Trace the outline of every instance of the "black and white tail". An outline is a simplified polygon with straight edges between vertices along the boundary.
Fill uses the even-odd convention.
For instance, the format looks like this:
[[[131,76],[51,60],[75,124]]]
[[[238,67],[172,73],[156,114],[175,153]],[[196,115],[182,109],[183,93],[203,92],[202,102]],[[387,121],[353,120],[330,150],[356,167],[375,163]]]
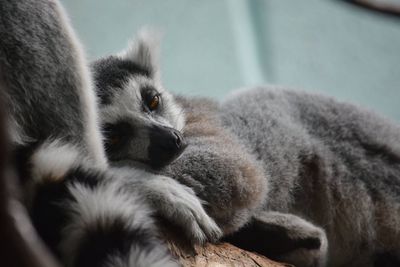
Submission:
[[[110,267],[131,266],[174,266],[178,265],[170,257],[166,247],[157,237],[150,210],[146,205],[143,198],[133,191],[128,193],[122,190],[117,175],[108,171],[107,164],[97,121],[96,101],[89,70],[82,51],[73,31],[57,0],[0,0],[0,77],[7,89],[5,96],[9,120],[9,130],[17,160],[18,169],[24,188],[24,197],[33,222],[36,229],[49,248],[56,254],[65,266],[105,266]]]
[[[31,192],[29,201],[32,220],[35,227],[45,242],[62,261],[67,266],[99,266],[114,267],[177,266],[177,263],[172,260],[164,243],[156,236],[157,230],[154,226],[151,210],[145,203],[143,198],[134,192],[123,190],[122,178],[116,173],[91,166],[90,161],[85,160],[77,148],[59,141],[55,141],[48,143],[44,143],[33,152],[27,165],[32,175],[30,179],[31,184],[27,186]]]

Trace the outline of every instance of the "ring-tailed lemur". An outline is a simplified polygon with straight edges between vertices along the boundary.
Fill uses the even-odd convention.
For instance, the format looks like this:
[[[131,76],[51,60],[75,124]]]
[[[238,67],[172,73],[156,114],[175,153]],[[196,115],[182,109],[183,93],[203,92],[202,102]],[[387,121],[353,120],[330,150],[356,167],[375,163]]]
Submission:
[[[103,131],[105,136],[105,150],[110,161],[117,165],[133,164],[143,168],[159,169],[167,165],[179,156],[187,146],[181,132],[184,126],[185,117],[182,109],[175,101],[172,95],[164,89],[160,81],[160,74],[157,65],[157,55],[154,54],[157,38],[152,32],[142,30],[137,39],[124,51],[117,55],[100,59],[92,63],[95,83],[100,101],[100,114]]]
[[[147,32],[142,32],[137,39],[127,50],[120,54],[99,59],[92,64],[96,87],[100,102],[100,117],[104,132],[106,153],[112,165],[119,166],[134,166],[170,175],[183,184],[193,189],[205,203],[207,211],[218,223],[225,235],[236,231],[250,220],[263,206],[267,192],[267,180],[261,164],[254,156],[246,152],[246,148],[235,136],[222,126],[218,119],[218,104],[205,99],[186,99],[182,97],[175,98],[164,89],[160,81],[157,57],[154,53],[154,38]],[[326,239],[322,230],[305,221],[292,215],[276,214],[274,218],[279,218],[279,224],[286,216],[291,218],[284,236],[282,242],[285,238],[298,244],[308,243],[319,246],[307,253],[307,260],[323,262],[326,251]],[[305,266],[311,266],[302,256],[292,255],[294,261],[287,255],[286,260]],[[296,229],[303,229],[300,235]],[[139,148],[137,144],[143,144]]]
[[[213,220],[206,214],[199,200],[191,189],[178,183],[174,179],[131,168],[128,174],[122,169],[110,169],[106,159],[97,120],[97,107],[89,69],[75,35],[58,2],[53,0],[2,0],[0,4],[0,78],[9,116],[9,127],[21,182],[25,190],[24,198],[36,229],[46,243],[60,258],[66,266],[176,266],[163,243],[159,240],[152,218],[153,209],[169,219],[175,220],[195,243],[219,237],[220,232]]]
[[[146,57],[124,56],[113,56],[93,63],[98,93],[103,100],[100,106],[100,118],[104,124],[108,156],[113,164],[153,165],[148,155],[153,141],[148,131],[137,131],[155,123],[181,130],[180,125],[174,123],[181,118],[164,112],[170,109],[176,110],[177,103],[181,105],[186,117],[183,135],[189,147],[174,161],[165,161],[161,170],[155,170],[173,177],[181,183],[191,187],[206,204],[207,211],[217,222],[231,242],[248,249],[255,250],[271,257],[301,266],[398,266],[400,257],[400,127],[391,122],[357,106],[340,102],[324,96],[273,88],[257,88],[233,94],[220,104],[211,100],[179,97],[174,101],[151,74],[157,67],[152,59],[151,45],[141,38],[136,45],[146,51]],[[130,144],[145,140],[143,150],[132,151]],[[149,98],[145,93],[149,88],[153,93]],[[124,127],[109,127],[123,122]],[[123,67],[132,63],[136,68]],[[152,109],[154,98],[158,104]]]

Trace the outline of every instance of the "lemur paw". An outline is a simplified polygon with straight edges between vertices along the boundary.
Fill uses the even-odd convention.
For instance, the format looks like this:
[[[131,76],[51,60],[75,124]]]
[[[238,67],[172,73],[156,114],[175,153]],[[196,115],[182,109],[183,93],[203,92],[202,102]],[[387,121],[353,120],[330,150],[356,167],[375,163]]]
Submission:
[[[148,189],[146,194],[153,204],[155,209],[159,214],[183,229],[190,240],[194,243],[202,244],[208,241],[214,242],[222,236],[222,232],[215,222],[205,211],[199,198],[197,197],[192,189],[177,182],[169,177],[160,176],[155,179],[148,180],[146,183]]]
[[[276,260],[289,263],[299,267],[321,267],[326,266],[328,250],[328,241],[324,230],[316,226],[302,218],[292,214],[287,214],[276,212],[262,212],[254,217],[251,223],[250,223],[232,235],[226,238],[227,240],[237,246],[247,250],[254,251]]]

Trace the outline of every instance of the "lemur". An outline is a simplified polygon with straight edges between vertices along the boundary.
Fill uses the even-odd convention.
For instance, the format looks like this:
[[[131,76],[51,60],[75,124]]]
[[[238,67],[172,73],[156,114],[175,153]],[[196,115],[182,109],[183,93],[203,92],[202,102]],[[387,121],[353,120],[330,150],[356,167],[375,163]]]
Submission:
[[[106,154],[113,165],[127,165],[141,167],[172,177],[195,191],[198,197],[206,203],[206,210],[218,223],[227,239],[237,245],[298,266],[399,266],[400,252],[400,128],[397,124],[363,108],[321,95],[272,87],[260,87],[233,93],[221,102],[199,98],[172,97],[163,87],[159,78],[159,67],[152,51],[153,43],[140,37],[133,46],[146,50],[145,57],[138,57],[128,52],[95,61],[92,66],[95,77],[97,93],[101,99],[100,116],[105,137]],[[155,133],[164,141],[173,144],[182,143],[161,151],[163,160],[154,156],[152,146],[158,143]],[[133,145],[139,142],[144,145],[138,150]],[[167,133],[165,129],[175,133],[178,139]],[[185,117],[186,125],[181,123]]]
[[[0,83],[8,114],[8,127],[18,172],[24,192],[22,200],[26,205],[36,230],[48,246],[60,259],[64,266],[107,266],[111,267],[134,266],[178,266],[159,237],[154,222],[153,214],[157,213],[181,226],[189,238],[196,243],[217,239],[220,235],[220,230],[212,219],[207,215],[193,190],[168,177],[151,173],[132,167],[128,172],[122,168],[111,168],[106,158],[97,117],[97,103],[90,71],[81,47],[60,4],[54,0],[1,0],[0,5]]]

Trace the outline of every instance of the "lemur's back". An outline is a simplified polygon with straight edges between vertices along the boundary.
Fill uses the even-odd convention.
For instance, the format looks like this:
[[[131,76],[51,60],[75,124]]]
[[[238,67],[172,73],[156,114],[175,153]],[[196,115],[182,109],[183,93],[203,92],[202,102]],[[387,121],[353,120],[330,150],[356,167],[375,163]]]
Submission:
[[[333,267],[341,263],[341,259],[349,259],[351,255],[360,255],[360,258],[354,258],[354,266],[372,262],[371,254],[393,252],[400,255],[400,236],[397,231],[400,227],[400,127],[393,123],[367,110],[326,97],[298,92],[275,89],[260,88],[235,94],[222,103],[222,121],[250,147],[254,154],[263,161],[265,170],[271,177],[269,195],[266,209],[270,209],[297,214],[307,218],[327,231]]]
[[[84,57],[81,53],[80,44],[75,40],[75,36],[67,21],[60,6],[53,2],[40,0],[40,1],[27,0],[25,1],[2,1],[0,5],[0,11],[2,19],[0,26],[1,43],[0,58],[0,70],[5,83],[9,88],[9,96],[11,119],[13,141],[18,143],[33,142],[50,138],[62,138],[76,144],[90,152],[86,153],[104,164],[105,159],[97,127],[94,95]]]

